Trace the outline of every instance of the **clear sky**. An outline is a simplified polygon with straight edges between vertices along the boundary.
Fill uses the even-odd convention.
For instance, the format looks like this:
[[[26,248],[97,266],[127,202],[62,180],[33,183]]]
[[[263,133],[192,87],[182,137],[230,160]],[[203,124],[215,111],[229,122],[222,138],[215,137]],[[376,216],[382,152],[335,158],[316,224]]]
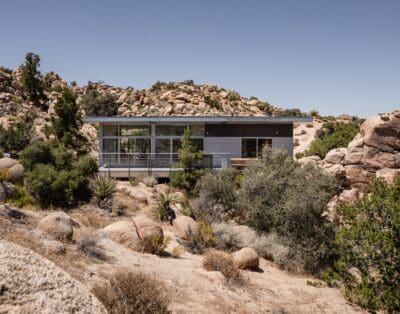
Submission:
[[[85,84],[88,80],[105,82],[112,85],[147,88],[157,81],[176,81],[192,79],[197,83],[211,83],[237,91],[244,96],[256,96],[275,105],[287,108],[296,107],[306,111],[316,109],[323,114],[336,114],[347,113],[363,117],[400,108],[400,0],[277,0],[273,1],[233,0],[188,0],[96,1],[12,0],[0,2],[0,65],[13,68],[22,63],[26,52],[33,51],[41,56],[42,72],[53,70],[67,80]]]

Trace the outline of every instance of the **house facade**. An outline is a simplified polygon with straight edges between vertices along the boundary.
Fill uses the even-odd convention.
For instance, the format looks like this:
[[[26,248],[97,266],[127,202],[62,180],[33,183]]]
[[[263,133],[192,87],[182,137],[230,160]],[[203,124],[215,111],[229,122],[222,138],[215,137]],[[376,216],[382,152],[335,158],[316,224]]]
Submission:
[[[99,172],[108,172],[110,176],[121,177],[147,175],[151,174],[157,177],[169,177],[170,173],[176,170],[176,165],[181,138],[185,129],[189,127],[194,142],[200,151],[204,152],[203,166],[208,169],[217,170],[231,166],[233,162],[242,159],[257,158],[265,145],[286,149],[289,155],[293,155],[293,122],[312,122],[312,118],[271,117],[215,116],[209,117],[169,116],[167,117],[87,117],[82,120],[87,123],[97,123],[99,127]]]

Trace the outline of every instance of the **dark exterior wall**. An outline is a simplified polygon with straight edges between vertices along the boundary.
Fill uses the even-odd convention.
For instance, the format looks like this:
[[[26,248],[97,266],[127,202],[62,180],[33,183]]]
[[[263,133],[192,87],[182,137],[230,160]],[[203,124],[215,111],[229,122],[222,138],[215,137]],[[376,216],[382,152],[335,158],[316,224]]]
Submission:
[[[205,124],[205,137],[293,137],[293,124]]]

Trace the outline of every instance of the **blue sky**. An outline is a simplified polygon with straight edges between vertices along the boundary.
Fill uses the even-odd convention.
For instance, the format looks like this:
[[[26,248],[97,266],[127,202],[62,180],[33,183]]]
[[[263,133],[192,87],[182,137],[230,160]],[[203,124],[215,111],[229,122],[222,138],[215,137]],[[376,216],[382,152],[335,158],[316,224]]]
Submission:
[[[68,81],[74,80],[81,84],[100,80],[113,85],[147,88],[157,81],[175,81],[192,79],[197,83],[211,83],[237,91],[244,96],[256,96],[275,105],[287,108],[297,107],[305,111],[316,109],[321,113],[336,115],[346,113],[363,117],[400,108],[400,0],[305,0],[257,1],[219,0],[185,1],[181,0],[139,1],[31,1],[12,0],[0,2],[0,65],[13,68],[22,63],[26,52],[33,51],[42,57],[42,72],[55,71]]]

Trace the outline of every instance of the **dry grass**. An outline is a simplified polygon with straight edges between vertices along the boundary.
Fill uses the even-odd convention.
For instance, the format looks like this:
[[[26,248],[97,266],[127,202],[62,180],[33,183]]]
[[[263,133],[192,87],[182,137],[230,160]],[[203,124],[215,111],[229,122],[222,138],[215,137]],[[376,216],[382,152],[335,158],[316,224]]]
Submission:
[[[78,247],[80,251],[88,257],[92,258],[97,260],[106,261],[110,258],[104,253],[103,249],[98,246],[99,237],[98,239],[98,237],[91,234],[87,234],[83,236],[79,242]]]
[[[127,314],[134,313],[168,313],[168,306],[170,302],[170,296],[167,288],[163,282],[153,276],[137,271],[130,271],[126,269],[121,269],[112,275],[107,282],[95,285],[92,291],[97,298],[104,304],[109,313],[115,314],[123,313]]]
[[[86,227],[94,229],[100,229],[105,227],[106,226],[111,223],[111,219],[94,211],[87,211],[83,212],[70,212],[69,214],[72,219],[80,224],[84,225]]]
[[[172,251],[171,254],[171,256],[175,258],[179,258],[181,255],[185,253],[185,249],[184,247],[179,245],[180,246],[175,246]]]
[[[203,256],[203,266],[206,270],[211,271],[220,271],[226,279],[228,283],[237,286],[243,286],[246,282],[245,278],[242,275],[234,262],[232,255],[228,253],[221,251],[214,250],[210,250]]]

